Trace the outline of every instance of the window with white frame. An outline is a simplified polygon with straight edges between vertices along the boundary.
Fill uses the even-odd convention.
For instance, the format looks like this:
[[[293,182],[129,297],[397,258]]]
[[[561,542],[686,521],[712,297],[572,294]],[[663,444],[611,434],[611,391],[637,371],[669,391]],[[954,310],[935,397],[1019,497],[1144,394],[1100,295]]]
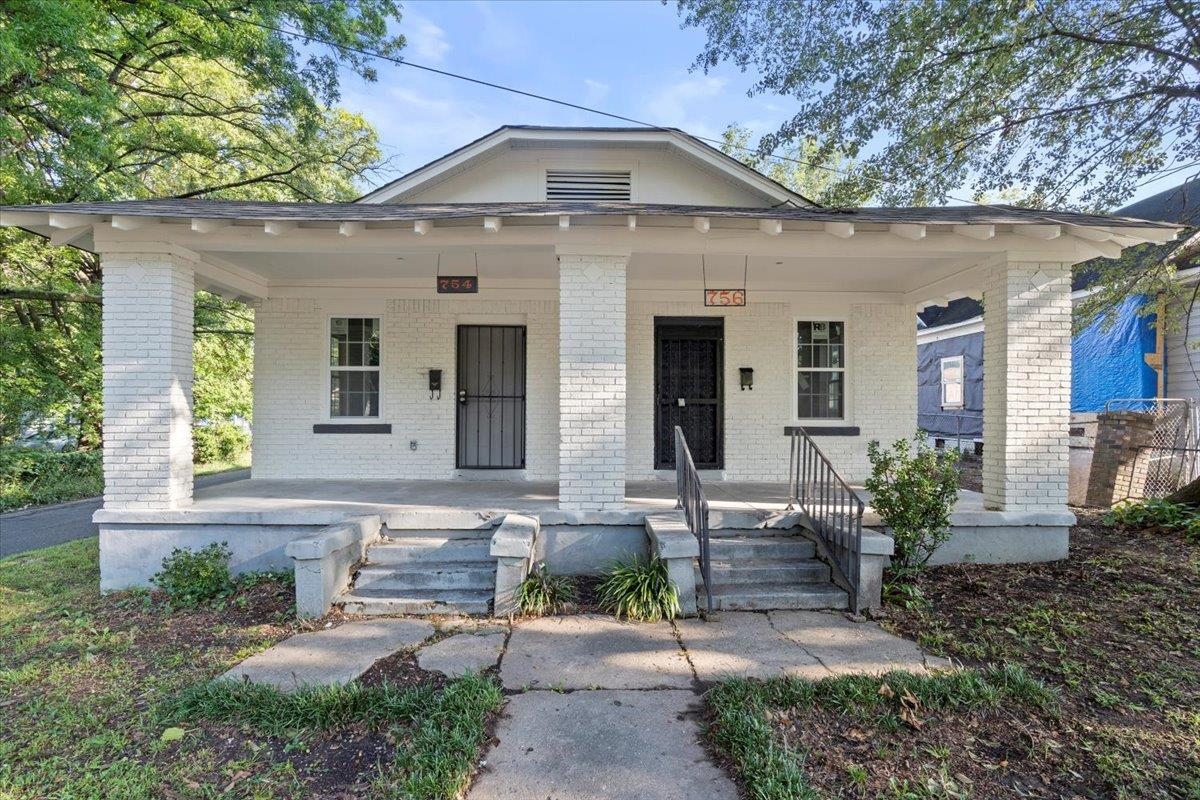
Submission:
[[[962,409],[964,404],[964,359],[962,355],[942,358],[940,363],[941,375],[941,404],[943,409]]]
[[[797,384],[797,400],[796,415],[798,419],[843,419],[845,415],[845,380],[846,370],[845,347],[845,326],[843,321],[798,321],[797,326],[796,354]]]
[[[379,413],[380,359],[380,319],[368,317],[335,317],[330,320],[329,360],[330,368],[330,418],[377,418]]]

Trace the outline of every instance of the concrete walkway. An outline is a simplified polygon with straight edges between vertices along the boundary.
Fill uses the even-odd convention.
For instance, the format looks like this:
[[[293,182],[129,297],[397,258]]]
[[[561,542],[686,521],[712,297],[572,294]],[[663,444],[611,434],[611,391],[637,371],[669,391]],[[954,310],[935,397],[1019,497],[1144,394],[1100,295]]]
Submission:
[[[508,699],[495,733],[497,740],[468,795],[468,800],[588,800],[622,797],[669,800],[680,797],[736,800],[738,791],[728,776],[707,757],[700,739],[701,694],[713,683],[731,677],[769,678],[787,675],[815,679],[854,673],[876,674],[895,669],[919,672],[950,666],[925,656],[914,643],[883,631],[876,623],[854,621],[838,611],[724,612],[712,621],[688,620],[650,624],[620,622],[608,616],[580,615],[516,621],[513,625],[472,620],[442,623],[439,638],[428,620],[386,618],[352,622],[333,629],[297,636],[251,658],[227,674],[289,688],[301,683],[343,683],[365,672],[375,660],[399,649],[415,649],[420,667],[453,675],[497,667]]]

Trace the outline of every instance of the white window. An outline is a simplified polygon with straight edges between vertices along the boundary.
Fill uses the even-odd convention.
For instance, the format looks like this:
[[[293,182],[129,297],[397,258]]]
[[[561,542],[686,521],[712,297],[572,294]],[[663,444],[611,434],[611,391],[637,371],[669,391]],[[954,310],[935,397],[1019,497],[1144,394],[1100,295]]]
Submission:
[[[944,409],[962,409],[964,404],[964,359],[962,355],[942,358],[940,363],[941,375],[941,404]]]
[[[380,360],[380,319],[368,317],[335,317],[330,320],[329,360],[330,370],[330,418],[377,418],[379,414]]]
[[[843,321],[798,321],[797,326],[796,355],[797,383],[797,419],[843,419],[845,415],[845,327]]]

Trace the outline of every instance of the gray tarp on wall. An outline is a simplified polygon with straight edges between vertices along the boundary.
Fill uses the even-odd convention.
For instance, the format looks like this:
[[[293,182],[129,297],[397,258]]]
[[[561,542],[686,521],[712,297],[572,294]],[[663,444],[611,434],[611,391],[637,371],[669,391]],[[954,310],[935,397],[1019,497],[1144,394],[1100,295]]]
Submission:
[[[983,333],[979,332],[918,345],[918,427],[940,437],[953,437],[957,434],[971,439],[982,436],[983,381]],[[964,407],[960,409],[941,409],[941,358],[964,355]]]

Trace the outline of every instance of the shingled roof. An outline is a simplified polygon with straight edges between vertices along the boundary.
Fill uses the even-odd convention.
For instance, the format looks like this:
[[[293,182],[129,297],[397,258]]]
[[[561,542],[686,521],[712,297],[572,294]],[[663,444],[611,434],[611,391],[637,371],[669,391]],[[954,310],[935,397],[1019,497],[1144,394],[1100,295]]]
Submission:
[[[1029,209],[998,205],[985,206],[818,208],[777,207],[758,208],[617,202],[514,202],[417,204],[393,204],[273,202],[191,199],[160,199],[11,206],[3,210],[17,212],[54,212],[84,214],[321,222],[359,221],[368,222],[461,219],[485,216],[528,217],[569,215],[588,216],[703,216],[715,218],[772,219],[800,222],[833,222],[945,224],[1058,224],[1082,226],[1173,228],[1171,224],[1124,217]]]

